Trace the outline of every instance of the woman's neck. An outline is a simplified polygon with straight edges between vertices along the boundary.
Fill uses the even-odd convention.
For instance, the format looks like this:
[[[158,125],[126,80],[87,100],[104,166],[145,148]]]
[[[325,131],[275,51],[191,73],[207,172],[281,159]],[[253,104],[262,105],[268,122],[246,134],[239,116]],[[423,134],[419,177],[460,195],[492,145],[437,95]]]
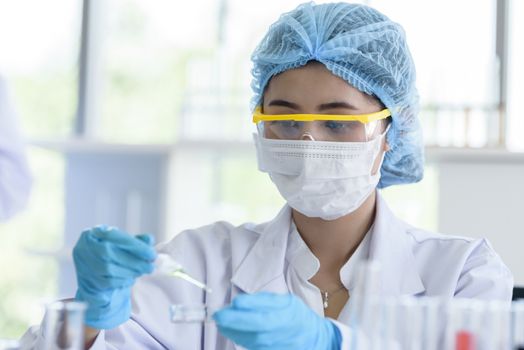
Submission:
[[[312,252],[320,260],[321,270],[334,271],[338,272],[339,270],[348,260],[361,242],[372,225],[375,217],[376,191],[374,191],[356,211],[334,220],[329,221],[318,218],[312,218],[305,216],[293,209],[292,212],[292,217],[299,233]]]

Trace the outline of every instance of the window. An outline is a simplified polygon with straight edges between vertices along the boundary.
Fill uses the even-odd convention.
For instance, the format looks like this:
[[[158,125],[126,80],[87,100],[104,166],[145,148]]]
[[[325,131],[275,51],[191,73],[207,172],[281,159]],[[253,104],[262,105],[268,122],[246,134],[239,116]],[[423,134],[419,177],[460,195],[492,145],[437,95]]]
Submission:
[[[404,27],[417,69],[417,83],[421,99],[421,117],[424,127],[425,144],[432,146],[479,147],[498,146],[498,64],[495,52],[496,0],[466,1],[455,1],[451,0],[424,2],[416,2],[404,0],[389,1],[383,0],[371,0],[369,4],[382,11]]]
[[[510,72],[508,75],[508,130],[507,128],[508,147],[512,150],[517,150],[524,151],[524,145],[524,119],[522,116],[522,103],[524,95],[522,91],[522,83],[524,80],[524,67],[521,62],[524,62],[524,42],[522,39],[524,32],[524,24],[519,15],[524,13],[524,1],[514,0],[510,2],[509,12],[510,16],[509,21],[509,40],[508,71]]]
[[[18,1],[0,1],[0,44],[2,48],[0,58],[0,74],[6,75],[15,99],[17,110],[22,120],[26,134],[32,138],[47,138],[66,137],[70,135],[76,111],[77,91],[77,63],[80,33],[80,17],[81,1],[59,0],[41,1],[22,0]]]
[[[179,127],[178,116],[188,98],[185,89],[186,85],[194,80],[187,73],[189,63],[212,55],[216,46],[217,26],[217,1],[209,0],[179,3],[170,1],[152,2],[115,0],[99,3],[103,7],[96,13],[107,14],[96,18],[96,24],[105,28],[104,33],[96,37],[101,55],[101,77],[99,81],[100,95],[100,122],[98,126],[100,137],[113,142],[154,143],[175,141]],[[199,17],[198,22],[193,19],[197,12]],[[201,79],[209,80],[209,76]],[[200,11],[203,7],[207,11]]]

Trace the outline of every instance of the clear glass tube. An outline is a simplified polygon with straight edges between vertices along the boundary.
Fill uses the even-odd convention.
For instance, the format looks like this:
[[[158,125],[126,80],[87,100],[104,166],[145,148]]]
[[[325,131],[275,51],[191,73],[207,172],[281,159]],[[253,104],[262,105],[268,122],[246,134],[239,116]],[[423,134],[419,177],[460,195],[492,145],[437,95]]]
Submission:
[[[512,340],[511,349],[514,350],[524,350],[524,300],[520,300],[513,303],[511,313],[511,336]]]
[[[373,319],[366,310],[369,310],[376,297],[379,290],[379,285],[381,269],[380,264],[375,261],[370,260],[360,263],[357,269],[356,287],[349,301],[351,306],[349,320],[351,327],[358,327],[369,333],[368,331],[371,326],[370,324]]]
[[[84,314],[87,306],[84,302],[70,301],[57,301],[46,306],[44,336],[44,350],[79,350],[84,349]]]
[[[448,314],[446,332],[445,349],[450,350],[476,350],[482,333],[482,318],[484,315],[484,309],[485,303],[478,300],[468,299],[451,299],[448,308]]]
[[[218,307],[211,307],[207,305],[203,304],[175,304],[170,306],[170,319],[172,323],[193,323],[214,322],[212,317],[213,313],[219,309]]]
[[[400,333],[399,340],[401,340],[401,345],[402,349],[411,350],[423,349],[423,326],[424,318],[422,306],[419,299],[418,300],[413,297],[406,296],[399,299],[399,304],[398,309],[402,319],[399,319]]]
[[[381,302],[378,325],[376,328],[378,333],[371,336],[372,350],[394,349],[396,350],[401,348],[398,340],[399,326],[399,304],[397,298],[383,298]]]
[[[493,300],[491,301],[485,302],[484,314],[482,318],[483,322],[481,327],[482,331],[479,337],[480,344],[482,349],[505,350],[510,348],[510,342],[511,328],[510,324],[511,322],[510,303],[506,302]]]
[[[443,299],[438,297],[425,297],[419,299],[423,315],[422,336],[423,342],[420,347],[421,349],[430,350],[442,349],[442,345],[438,342],[442,341],[444,334],[444,324],[442,321],[445,317],[442,306],[445,304]]]

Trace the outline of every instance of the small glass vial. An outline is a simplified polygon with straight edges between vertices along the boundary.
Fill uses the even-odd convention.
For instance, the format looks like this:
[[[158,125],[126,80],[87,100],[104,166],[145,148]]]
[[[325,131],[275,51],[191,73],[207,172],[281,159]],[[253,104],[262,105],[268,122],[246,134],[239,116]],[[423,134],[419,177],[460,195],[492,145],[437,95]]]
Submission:
[[[170,306],[170,318],[171,322],[176,323],[193,323],[214,322],[212,315],[217,309],[204,304],[195,304],[191,305],[183,304],[175,304]]]
[[[46,306],[45,320],[44,325],[44,350],[84,350],[84,314],[87,306],[84,302],[70,301],[56,301]]]

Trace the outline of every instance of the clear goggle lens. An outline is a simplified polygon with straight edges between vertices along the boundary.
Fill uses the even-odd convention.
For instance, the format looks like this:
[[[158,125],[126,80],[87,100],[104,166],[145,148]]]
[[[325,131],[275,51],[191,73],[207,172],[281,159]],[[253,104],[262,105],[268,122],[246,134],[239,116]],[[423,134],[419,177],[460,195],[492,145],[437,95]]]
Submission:
[[[290,140],[298,140],[302,139],[307,140],[342,142],[363,142],[373,140],[378,134],[377,130],[381,122],[375,121],[365,124],[353,121],[323,121],[303,122],[290,120],[288,121],[277,121],[263,122],[264,135],[266,138]]]
[[[262,114],[258,107],[253,116],[253,121],[259,125],[262,129],[264,137],[273,139],[294,140],[308,140],[342,142],[364,142],[372,140],[378,136],[383,128],[379,127],[386,124],[386,118],[391,115],[388,109],[369,114],[353,115],[337,115],[303,114],[269,115]]]

